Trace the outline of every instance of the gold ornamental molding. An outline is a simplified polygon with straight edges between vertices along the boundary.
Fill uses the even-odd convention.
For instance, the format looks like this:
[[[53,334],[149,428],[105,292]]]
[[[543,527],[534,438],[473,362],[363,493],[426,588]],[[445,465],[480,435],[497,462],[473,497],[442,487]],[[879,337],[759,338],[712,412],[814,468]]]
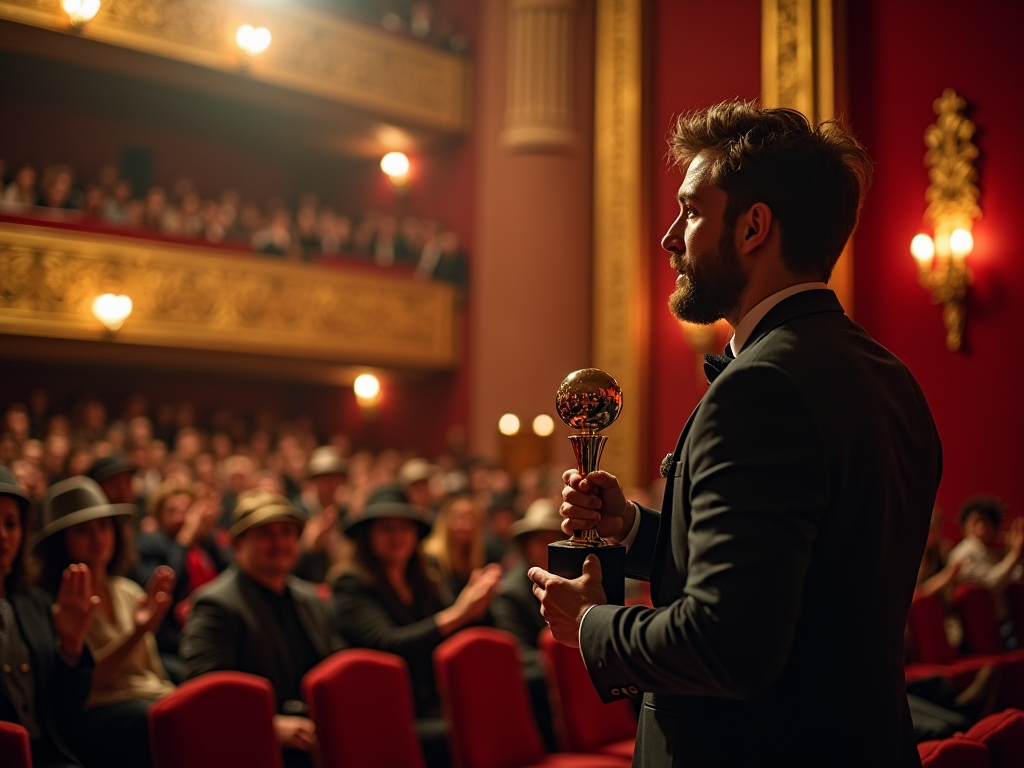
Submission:
[[[627,486],[645,485],[651,473],[643,470],[645,458],[646,415],[643,408],[647,399],[646,374],[648,339],[648,283],[645,254],[644,199],[643,60],[643,0],[598,0],[596,9],[595,104],[593,315],[593,365],[611,374],[621,386],[625,403],[621,416],[609,432],[611,436],[604,454],[603,464]]]
[[[845,106],[845,0],[762,0],[762,105],[769,107],[786,107],[799,110],[815,125],[841,114]],[[847,246],[836,265],[829,283],[849,315],[854,313],[852,240]]]
[[[423,370],[452,368],[456,364],[454,292],[448,284],[418,281],[406,276],[364,273],[316,265],[282,263],[240,253],[237,257],[200,247],[173,246],[5,223],[0,225],[0,355],[4,344],[3,335],[93,341],[110,339],[120,343],[178,350],[198,350],[268,356],[280,359],[403,367]],[[91,313],[95,297],[110,292],[131,297],[132,314],[115,336],[110,336]]]
[[[459,133],[467,129],[468,62],[459,56],[345,20],[335,15],[292,3],[261,0],[104,0],[96,17],[77,30],[73,30],[58,0],[0,0],[0,18],[227,73],[245,72],[252,79],[447,132]],[[235,33],[243,23],[265,26],[273,33],[271,45],[257,57],[247,60],[236,45]]]

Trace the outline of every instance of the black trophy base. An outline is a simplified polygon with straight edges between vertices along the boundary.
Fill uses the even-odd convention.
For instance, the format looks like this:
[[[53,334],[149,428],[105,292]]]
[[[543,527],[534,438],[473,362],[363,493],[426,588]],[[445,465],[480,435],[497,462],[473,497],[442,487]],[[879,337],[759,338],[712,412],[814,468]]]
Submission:
[[[572,544],[570,539],[551,543],[548,547],[548,571],[563,578],[572,579],[579,578],[583,572],[583,564],[588,555],[594,554],[600,560],[602,571],[602,583],[608,604],[624,605],[625,593],[625,570],[626,548],[621,544],[598,546],[577,546]]]

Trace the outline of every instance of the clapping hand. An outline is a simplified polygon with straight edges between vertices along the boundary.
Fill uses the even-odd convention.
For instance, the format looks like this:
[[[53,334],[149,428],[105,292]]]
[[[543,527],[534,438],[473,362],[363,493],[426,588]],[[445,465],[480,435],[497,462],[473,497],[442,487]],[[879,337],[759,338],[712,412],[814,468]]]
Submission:
[[[174,571],[166,566],[160,566],[154,572],[147,585],[146,593],[139,596],[134,609],[133,618],[136,630],[140,632],[155,632],[160,625],[171,605],[171,591],[174,585],[175,575]]]
[[[52,608],[54,629],[59,641],[62,652],[71,660],[77,661],[81,654],[85,635],[93,613],[101,600],[93,592],[90,568],[84,564],[73,564],[64,570],[56,601]]]
[[[1005,537],[1005,543],[1008,551],[1014,554],[1016,560],[1020,561],[1024,556],[1024,517],[1018,517],[1013,520]]]

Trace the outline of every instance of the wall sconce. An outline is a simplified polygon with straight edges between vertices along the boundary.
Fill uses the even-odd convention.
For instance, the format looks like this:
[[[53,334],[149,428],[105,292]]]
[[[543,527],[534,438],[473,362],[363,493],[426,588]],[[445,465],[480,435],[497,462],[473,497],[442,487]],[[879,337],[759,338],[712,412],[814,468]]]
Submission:
[[[80,29],[97,14],[101,4],[100,0],[63,0],[62,5],[64,12],[68,15],[71,26],[75,29]]]
[[[132,300],[126,295],[118,295],[107,293],[97,297],[92,304],[92,311],[95,316],[111,334],[119,330],[132,311],[133,305]]]
[[[911,252],[918,265],[920,284],[930,292],[932,303],[942,303],[947,348],[952,351],[963,350],[966,319],[966,296],[973,277],[966,261],[973,249],[974,241],[971,232],[973,221],[981,217],[977,179],[974,161],[978,156],[978,150],[971,140],[977,127],[963,115],[967,105],[964,99],[951,89],[946,89],[933,105],[938,120],[926,130],[924,138],[927,149],[924,163],[928,167],[930,184],[926,194],[928,206],[923,220],[933,228],[934,237],[922,233],[914,237],[911,243]]]
[[[555,424],[551,416],[547,414],[539,414],[533,419],[532,426],[534,434],[543,437],[549,436],[553,433]]]
[[[498,427],[499,431],[502,435],[509,436],[518,434],[520,429],[520,419],[514,414],[510,413],[506,413],[499,418]]]
[[[236,34],[236,43],[245,55],[247,64],[256,56],[265,51],[271,43],[272,37],[270,31],[265,27],[254,27],[248,23],[238,27]]]
[[[370,418],[375,417],[376,409],[380,402],[381,384],[376,376],[367,373],[357,376],[353,384],[353,390],[358,404],[364,415]]]
[[[393,151],[385,154],[381,160],[380,165],[381,169],[387,176],[397,190],[404,190],[408,183],[410,164],[409,158],[402,152]]]

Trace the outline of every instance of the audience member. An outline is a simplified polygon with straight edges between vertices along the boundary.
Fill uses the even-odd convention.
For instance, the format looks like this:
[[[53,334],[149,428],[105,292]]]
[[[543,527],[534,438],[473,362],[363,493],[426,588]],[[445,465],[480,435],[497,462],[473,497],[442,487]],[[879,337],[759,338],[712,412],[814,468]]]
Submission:
[[[950,551],[948,563],[960,567],[958,581],[980,584],[992,592],[996,612],[1005,640],[1015,648],[1016,640],[1006,596],[1006,588],[1009,584],[1021,581],[1024,576],[1024,517],[1015,518],[1005,536],[1006,552],[1000,553],[996,546],[999,528],[1006,505],[1003,501],[989,496],[978,496],[967,500],[959,509],[958,520],[965,538]]]
[[[220,510],[213,498],[198,499],[192,485],[174,480],[164,481],[148,501],[148,513],[156,524],[154,532],[140,532],[137,539],[139,584],[147,584],[161,568],[169,568],[176,574],[170,591],[171,606],[156,632],[157,645],[163,663],[171,678],[180,682],[183,676],[179,658],[181,634],[189,606],[187,600],[193,592],[212,580],[230,564],[228,558],[215,543],[211,535]]]
[[[309,519],[300,540],[301,555],[294,573],[305,580],[322,584],[326,579],[330,563],[338,558],[337,550],[340,537],[337,525],[340,517],[345,513],[346,481],[347,473],[345,465],[338,451],[332,446],[322,446],[312,452],[307,466],[303,494],[304,503],[309,512]]]
[[[168,567],[156,570],[145,591],[124,576],[131,561],[123,528],[135,513],[134,505],[110,503],[97,483],[86,477],[73,477],[51,486],[43,503],[43,524],[36,547],[42,562],[42,584],[54,595],[64,573],[73,563],[85,563],[92,575],[92,591],[99,600],[84,639],[96,661],[89,697],[69,734],[69,741],[86,768],[142,768],[151,764],[147,709],[152,702],[174,689],[157,655],[154,633],[170,606],[170,590],[175,575]]]
[[[487,563],[485,542],[484,515],[480,505],[475,498],[467,494],[457,494],[448,498],[439,511],[430,534],[423,543],[423,549],[428,561],[438,574],[443,588],[454,597],[466,587],[472,575]]]
[[[341,565],[341,573],[334,583],[333,611],[337,625],[348,643],[403,656],[408,665],[412,684],[421,743],[430,766],[443,765],[446,757],[445,735],[431,657],[435,648],[446,637],[483,617],[497,588],[501,572],[496,564],[473,571],[466,586],[453,601],[447,598],[426,565],[421,544],[431,527],[425,514],[409,504],[399,484],[391,483],[373,490],[362,512],[345,518],[345,532],[355,543],[350,561]]]
[[[307,518],[282,496],[254,489],[240,495],[231,530],[235,564],[196,594],[181,644],[181,657],[186,678],[218,670],[236,670],[265,677],[274,685],[279,713],[274,718],[275,733],[282,748],[286,768],[313,766],[310,753],[315,744],[315,729],[301,695],[301,679],[311,668],[344,645],[333,629],[327,606],[317,594],[314,585],[290,575],[299,557],[299,539]]]
[[[64,734],[72,728],[89,693],[94,659],[85,647],[85,636],[95,607],[89,567],[82,565],[71,565],[62,573],[52,608],[50,598],[40,589],[30,586],[31,576],[25,541],[30,511],[29,500],[6,467],[0,466],[0,659],[7,679],[0,686],[0,720],[24,725],[29,734],[33,765],[37,768],[80,768],[81,764],[66,743]]]
[[[28,211],[35,205],[37,198],[36,182],[38,177],[36,171],[32,166],[23,165],[18,170],[13,181],[5,189],[2,196],[3,210],[15,213],[23,213]]]
[[[942,535],[942,515],[937,506],[933,511],[927,540],[918,575],[917,590],[920,594],[928,596],[939,593],[948,602],[947,590],[954,582],[962,569],[963,561],[949,563],[948,559],[951,548],[950,543]]]

